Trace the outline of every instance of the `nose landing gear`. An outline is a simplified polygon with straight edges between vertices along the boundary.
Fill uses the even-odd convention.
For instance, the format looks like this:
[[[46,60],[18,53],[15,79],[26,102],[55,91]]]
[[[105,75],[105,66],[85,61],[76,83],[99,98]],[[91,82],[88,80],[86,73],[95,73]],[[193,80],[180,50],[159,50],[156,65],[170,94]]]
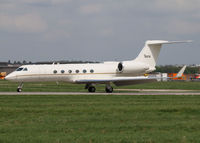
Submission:
[[[23,83],[20,83],[20,84],[17,89],[17,92],[22,92]]]

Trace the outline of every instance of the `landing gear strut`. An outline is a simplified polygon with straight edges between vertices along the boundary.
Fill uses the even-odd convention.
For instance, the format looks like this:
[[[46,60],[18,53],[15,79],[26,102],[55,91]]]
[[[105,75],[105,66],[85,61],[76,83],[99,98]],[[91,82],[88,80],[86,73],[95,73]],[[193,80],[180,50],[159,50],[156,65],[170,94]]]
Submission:
[[[112,93],[113,91],[113,87],[109,84],[107,84],[105,90],[107,93]]]
[[[20,84],[17,89],[17,92],[22,92],[23,83],[20,83]]]

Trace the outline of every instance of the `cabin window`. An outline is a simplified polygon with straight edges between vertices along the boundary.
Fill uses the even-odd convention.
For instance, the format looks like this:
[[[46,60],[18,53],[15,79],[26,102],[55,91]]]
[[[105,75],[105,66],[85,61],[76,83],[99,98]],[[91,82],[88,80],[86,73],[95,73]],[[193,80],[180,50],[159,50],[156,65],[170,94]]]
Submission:
[[[84,73],[88,72],[84,69],[83,72]]]
[[[57,72],[57,70],[54,70],[53,73],[56,74]]]
[[[26,68],[24,68],[23,71],[28,71],[28,69]]]
[[[90,73],[94,73],[94,70],[92,69],[91,68]]]
[[[16,69],[16,71],[22,71],[23,70],[22,66],[21,68]]]
[[[69,70],[68,73],[72,73],[72,70]]]
[[[64,74],[66,72],[63,70],[61,70],[61,73]]]
[[[76,73],[79,73],[79,70],[76,70]]]

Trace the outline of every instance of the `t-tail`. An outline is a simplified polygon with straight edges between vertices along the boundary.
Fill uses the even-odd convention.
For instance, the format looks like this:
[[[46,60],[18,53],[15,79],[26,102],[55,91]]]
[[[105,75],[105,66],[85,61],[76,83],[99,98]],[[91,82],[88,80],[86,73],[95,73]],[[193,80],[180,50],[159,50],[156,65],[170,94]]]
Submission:
[[[146,42],[144,47],[135,60],[143,63],[148,65],[150,71],[156,70],[155,69],[155,68],[157,61],[162,45],[165,44],[182,43],[184,43],[193,42],[189,40],[187,41],[171,41],[155,40],[150,40],[146,41]]]

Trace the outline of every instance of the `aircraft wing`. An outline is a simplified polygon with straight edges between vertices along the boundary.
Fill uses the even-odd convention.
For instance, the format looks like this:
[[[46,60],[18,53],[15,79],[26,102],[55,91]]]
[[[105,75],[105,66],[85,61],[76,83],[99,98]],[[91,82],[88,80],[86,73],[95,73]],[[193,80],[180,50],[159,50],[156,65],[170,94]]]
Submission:
[[[155,82],[159,79],[160,79],[159,77],[155,77],[143,76],[139,76],[135,77],[114,77],[110,78],[98,79],[78,79],[73,82],[78,83],[82,83],[80,84],[87,83],[102,83],[100,84],[109,83],[111,82],[118,86],[129,85],[144,83]]]

